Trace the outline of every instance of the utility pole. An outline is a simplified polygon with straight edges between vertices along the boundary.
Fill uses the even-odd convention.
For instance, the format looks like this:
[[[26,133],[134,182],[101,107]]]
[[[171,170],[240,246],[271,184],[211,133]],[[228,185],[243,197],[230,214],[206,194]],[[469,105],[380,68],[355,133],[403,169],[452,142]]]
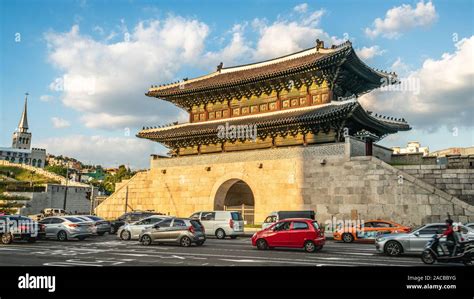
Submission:
[[[128,184],[126,187],[125,205],[125,213],[127,212],[128,204]]]
[[[67,166],[66,177],[66,183],[65,188],[64,199],[63,210],[66,211],[67,197],[68,186],[68,182],[69,178],[68,177],[69,175],[68,168]]]
[[[91,184],[90,183],[91,189],[91,193],[90,197],[91,207],[90,214],[93,215],[94,215],[95,202],[93,201],[95,201],[94,196],[94,186]]]

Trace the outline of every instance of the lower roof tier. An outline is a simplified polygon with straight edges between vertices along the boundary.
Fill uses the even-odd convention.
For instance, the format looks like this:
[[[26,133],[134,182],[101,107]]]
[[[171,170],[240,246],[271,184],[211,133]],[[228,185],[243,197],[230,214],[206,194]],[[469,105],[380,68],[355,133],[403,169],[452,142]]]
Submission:
[[[317,106],[311,106],[256,115],[250,115],[228,119],[222,119],[198,123],[188,123],[159,128],[152,128],[141,130],[136,137],[149,139],[161,143],[171,148],[179,148],[199,145],[216,144],[248,139],[254,131],[257,137],[265,139],[269,136],[285,136],[289,134],[308,133],[316,134],[331,131],[336,132],[336,140],[342,140],[345,135],[359,135],[364,132],[378,140],[389,134],[412,129],[406,121],[392,118],[374,116],[363,108],[357,100],[348,100],[340,102],[333,102]],[[238,134],[247,131],[247,135]]]

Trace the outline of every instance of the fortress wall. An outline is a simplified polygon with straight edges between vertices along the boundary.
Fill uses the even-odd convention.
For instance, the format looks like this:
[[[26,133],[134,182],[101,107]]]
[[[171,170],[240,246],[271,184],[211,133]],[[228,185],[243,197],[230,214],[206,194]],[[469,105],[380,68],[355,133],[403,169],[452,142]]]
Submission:
[[[401,170],[397,169],[374,157],[350,157],[346,155],[347,144],[341,143],[324,145],[303,147],[294,147],[192,156],[177,158],[161,158],[151,160],[152,170],[140,173],[120,186],[114,194],[97,207],[98,215],[111,219],[120,216],[124,211],[127,187],[129,208],[140,210],[153,210],[168,214],[186,217],[199,210],[213,210],[215,197],[222,192],[220,187],[226,182],[237,179],[242,180],[249,185],[254,195],[255,203],[255,222],[262,222],[269,212],[280,210],[316,209],[318,220],[324,222],[332,217],[349,220],[356,216],[366,220],[373,218],[383,218],[409,225],[416,225],[432,221],[439,221],[445,218],[448,212],[458,221],[474,221],[474,207]]]

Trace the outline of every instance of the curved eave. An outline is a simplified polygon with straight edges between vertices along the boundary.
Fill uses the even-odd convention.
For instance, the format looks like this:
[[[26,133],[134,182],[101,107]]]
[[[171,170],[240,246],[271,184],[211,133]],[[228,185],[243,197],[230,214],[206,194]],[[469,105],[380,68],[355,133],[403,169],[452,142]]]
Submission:
[[[208,122],[191,123],[163,128],[143,130],[138,133],[136,137],[143,138],[152,139],[157,141],[169,139],[189,138],[189,136],[201,136],[217,134],[217,129],[219,125],[225,125],[227,122],[230,125],[236,125],[243,124],[252,125],[256,124],[258,128],[263,129],[276,128],[282,126],[289,126],[300,123],[305,123],[320,124],[345,118],[358,104],[356,101],[347,101],[342,103],[335,103],[318,106],[312,106],[304,108],[298,108],[282,111],[277,111],[273,113],[268,113],[216,120]]]
[[[352,113],[352,118],[358,122],[364,124],[376,130],[379,135],[384,135],[388,132],[389,133],[396,133],[399,131],[407,131],[412,129],[407,122],[403,121],[394,120],[378,118],[373,116],[366,111],[363,107],[359,105]]]

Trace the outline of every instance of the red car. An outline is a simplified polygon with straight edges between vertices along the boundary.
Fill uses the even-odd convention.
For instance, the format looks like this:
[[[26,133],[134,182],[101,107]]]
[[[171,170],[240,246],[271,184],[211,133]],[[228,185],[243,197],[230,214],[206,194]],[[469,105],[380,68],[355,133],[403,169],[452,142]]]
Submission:
[[[266,229],[256,232],[252,237],[252,245],[261,250],[270,249],[274,247],[304,248],[308,252],[314,252],[319,250],[324,246],[325,242],[324,234],[316,220],[301,218],[291,218],[279,221]]]

